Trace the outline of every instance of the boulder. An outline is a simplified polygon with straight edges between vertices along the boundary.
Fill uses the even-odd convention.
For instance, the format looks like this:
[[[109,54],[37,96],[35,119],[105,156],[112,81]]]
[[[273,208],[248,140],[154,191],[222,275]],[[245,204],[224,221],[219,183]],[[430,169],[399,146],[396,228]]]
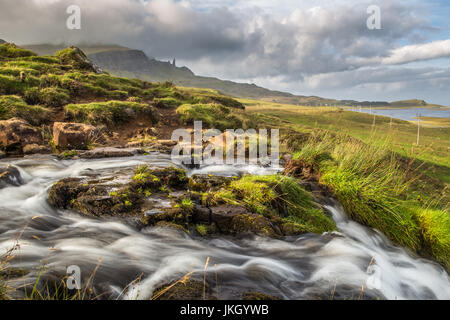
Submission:
[[[136,148],[124,148],[104,147],[100,147],[102,148],[98,148],[82,153],[80,156],[81,158],[92,159],[106,158],[121,157],[131,157],[139,154],[143,154],[144,153],[142,149]]]
[[[212,291],[207,284],[186,277],[183,281],[179,281],[168,283],[156,289],[152,298],[152,300],[212,300],[217,300]]]
[[[104,73],[102,69],[91,61],[89,59],[82,50],[77,47],[72,46],[56,53],[56,57],[57,55],[63,64],[71,65],[79,69],[95,72],[95,73],[99,74]]]
[[[240,215],[233,216],[230,226],[229,232],[236,234],[246,234],[248,233],[252,234],[256,234],[260,236],[274,237],[275,238],[281,236],[280,232],[274,230],[272,223],[268,219],[261,215],[255,214],[244,214]]]
[[[69,123],[55,122],[53,126],[53,140],[56,146],[62,149],[85,149],[92,138],[96,135],[97,131],[95,127],[90,125],[78,123]]]
[[[225,185],[228,185],[233,179],[231,178],[218,176],[206,175],[193,175],[189,180],[189,188],[193,191],[205,192],[210,191],[214,191],[218,190]]]
[[[199,206],[198,204],[194,206],[194,210],[192,218],[195,223],[211,223],[211,209],[207,207],[200,205]]]
[[[86,185],[81,184],[82,179],[78,178],[66,178],[56,183],[51,187],[48,200],[51,205],[56,208],[65,209],[69,208],[72,204],[73,200],[77,198],[80,193],[85,192],[90,188]]]
[[[223,205],[211,208],[211,221],[215,223],[219,229],[223,232],[227,232],[231,228],[231,224],[234,217],[248,213],[246,209],[243,207],[235,205]]]
[[[12,119],[0,121],[0,148],[6,149],[6,152],[11,151],[17,151],[22,152],[23,146],[31,144],[42,144],[43,140],[41,132],[37,129],[33,127],[26,121],[18,118],[12,118]]]
[[[32,154],[36,154],[52,152],[51,151],[49,147],[36,144],[29,144],[23,147],[23,152],[25,155]]]
[[[10,165],[0,165],[0,189],[5,187],[9,185],[18,186],[24,183],[23,182],[23,181],[19,171],[17,168]]]

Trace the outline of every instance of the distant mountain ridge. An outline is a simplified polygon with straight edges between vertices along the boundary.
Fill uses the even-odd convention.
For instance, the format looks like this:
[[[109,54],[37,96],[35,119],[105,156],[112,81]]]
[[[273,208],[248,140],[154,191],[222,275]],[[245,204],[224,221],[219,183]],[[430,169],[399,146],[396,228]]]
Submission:
[[[78,45],[94,63],[110,73],[117,76],[136,78],[149,81],[170,81],[181,86],[214,89],[224,94],[240,98],[254,99],[280,103],[315,106],[329,106],[338,105],[370,107],[406,107],[429,106],[425,101],[412,99],[390,103],[386,101],[365,101],[328,99],[315,96],[304,96],[278,91],[270,90],[253,84],[236,82],[210,77],[196,76],[188,67],[176,67],[176,60],[165,62],[150,58],[142,51],[132,49],[118,45]],[[52,55],[69,45],[64,44],[58,45],[41,44],[43,45],[26,45],[21,47],[29,49],[40,55]]]

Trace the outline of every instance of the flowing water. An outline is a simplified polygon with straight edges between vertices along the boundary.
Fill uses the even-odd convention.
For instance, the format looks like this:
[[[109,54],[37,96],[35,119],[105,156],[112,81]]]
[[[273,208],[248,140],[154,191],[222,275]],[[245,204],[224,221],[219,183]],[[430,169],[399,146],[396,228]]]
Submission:
[[[123,180],[139,164],[165,167],[171,165],[170,156],[158,154],[131,158],[61,161],[49,156],[7,161],[20,170],[24,184],[0,189],[0,249],[2,253],[14,246],[17,238],[21,247],[15,252],[16,258],[11,261],[11,267],[22,268],[29,271],[26,277],[11,281],[10,285],[18,287],[34,283],[39,273],[65,275],[68,266],[75,265],[80,267],[84,281],[97,269],[93,282],[96,294],[104,293],[104,297],[126,299],[149,299],[155,289],[163,284],[180,278],[192,271],[199,271],[193,275],[202,281],[206,259],[210,258],[206,278],[214,295],[221,299],[237,299],[246,291],[259,291],[285,299],[356,299],[361,298],[414,299],[450,299],[450,284],[448,275],[442,267],[430,261],[412,256],[402,249],[394,246],[380,233],[349,220],[338,203],[327,207],[338,225],[339,232],[320,235],[308,234],[284,239],[216,237],[212,238],[196,238],[176,230],[152,227],[140,229],[131,223],[113,219],[103,220],[86,218],[74,212],[54,209],[47,204],[48,190],[55,181],[67,177],[103,175]],[[222,175],[235,175],[247,172],[254,174],[271,174],[277,169],[247,166],[237,167],[215,166],[198,169],[189,173],[208,173]],[[141,281],[134,285],[129,285],[140,276]]]

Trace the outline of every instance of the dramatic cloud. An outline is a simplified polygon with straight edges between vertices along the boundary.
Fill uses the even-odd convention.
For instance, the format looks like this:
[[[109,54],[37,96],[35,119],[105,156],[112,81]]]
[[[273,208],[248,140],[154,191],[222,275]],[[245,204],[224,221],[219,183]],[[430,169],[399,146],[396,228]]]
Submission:
[[[393,50],[390,56],[382,60],[382,63],[387,64],[403,64],[405,63],[423,60],[427,60],[446,57],[450,57],[450,38],[449,40],[435,41],[430,43],[406,46]]]
[[[439,68],[430,73],[427,68],[404,68],[396,69],[389,66],[427,60],[450,57],[450,40],[426,40],[440,31],[430,23],[427,3],[402,0],[360,0],[351,2],[342,0],[312,0],[308,1],[282,0],[95,0],[1,0],[0,5],[0,37],[20,44],[49,43],[116,43],[143,50],[150,56],[166,60],[175,57],[199,74],[221,77],[233,80],[252,81],[282,90],[290,90],[296,93],[309,94],[310,90],[325,96],[336,93],[340,87],[340,96],[357,87],[376,99],[374,91],[369,86],[379,85],[378,77],[391,77],[381,82],[388,83],[407,99],[416,95],[406,83],[419,81],[410,74],[412,69],[421,80],[439,87],[448,80],[448,71],[443,78],[436,79],[434,74],[440,72]],[[66,8],[72,4],[80,5],[82,12],[82,30],[68,30],[66,26]],[[372,3],[381,7],[381,30],[369,30],[366,25],[367,9]],[[371,76],[361,76],[370,69]],[[441,94],[440,101],[450,98]]]

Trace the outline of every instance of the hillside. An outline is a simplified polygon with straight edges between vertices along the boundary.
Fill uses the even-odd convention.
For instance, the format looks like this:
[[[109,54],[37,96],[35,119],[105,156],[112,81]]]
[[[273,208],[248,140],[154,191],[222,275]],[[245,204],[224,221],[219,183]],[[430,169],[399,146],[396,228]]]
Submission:
[[[57,52],[55,56],[40,56],[12,44],[0,44],[0,156],[7,161],[26,154],[39,165],[59,165],[56,171],[44,171],[46,182],[39,178],[43,203],[39,208],[51,208],[51,215],[69,210],[83,217],[98,219],[99,225],[107,225],[111,218],[137,223],[144,228],[162,228],[183,233],[183,246],[187,236],[206,239],[223,236],[240,238],[250,235],[279,239],[307,234],[307,239],[329,235],[338,227],[325,209],[331,198],[337,199],[351,219],[363,226],[374,228],[385,234],[389,240],[425,258],[431,258],[448,270],[450,266],[450,221],[448,213],[448,130],[423,128],[421,146],[414,145],[416,126],[407,122],[380,117],[375,123],[372,116],[335,108],[277,105],[272,102],[237,100],[213,90],[177,87],[170,82],[152,82],[113,76],[103,72],[78,48],[70,47]],[[156,167],[149,162],[154,156],[160,164],[178,143],[168,140],[175,129],[186,127],[193,135],[193,121],[202,121],[205,128],[216,128],[222,131],[229,128],[280,128],[281,156],[285,172],[265,176],[238,174],[232,171],[228,178],[206,173],[188,177],[186,170],[169,166]],[[0,187],[11,188],[8,198],[1,200],[13,209],[7,219],[23,207],[8,199],[21,181],[20,173],[26,170],[7,165],[0,168]],[[47,234],[24,234],[29,244],[38,239],[40,247]],[[113,158],[117,158],[117,171],[109,172]],[[23,230],[26,221],[20,220],[14,230]],[[159,210],[153,203],[170,203]],[[373,258],[371,253],[364,263],[364,270]],[[0,292],[5,292],[5,286],[0,278]],[[363,232],[364,244],[371,232]],[[391,247],[391,243],[386,241],[379,247]],[[73,165],[76,171],[70,172],[66,169]],[[371,241],[367,253],[375,247]],[[49,162],[40,156],[47,153]],[[136,278],[129,278],[123,287]],[[354,291],[361,291],[359,282]],[[436,138],[442,143],[435,147]],[[147,238],[141,236],[139,244]],[[86,170],[79,170],[82,163]]]
[[[124,77],[135,78],[147,81],[170,81],[177,85],[188,87],[214,89],[224,94],[244,99],[254,99],[277,103],[310,106],[329,106],[396,107],[394,108],[427,106],[434,107],[442,107],[438,105],[428,105],[425,101],[414,99],[393,102],[383,101],[365,101],[329,99],[315,96],[305,96],[267,89],[254,84],[233,82],[212,77],[207,77],[196,75],[187,67],[178,67],[175,60],[164,62],[147,56],[143,51],[131,49],[120,45],[79,45],[80,49],[96,64],[113,75]],[[52,55],[68,45],[57,45],[43,44],[41,45],[25,45],[24,47],[40,55]]]

